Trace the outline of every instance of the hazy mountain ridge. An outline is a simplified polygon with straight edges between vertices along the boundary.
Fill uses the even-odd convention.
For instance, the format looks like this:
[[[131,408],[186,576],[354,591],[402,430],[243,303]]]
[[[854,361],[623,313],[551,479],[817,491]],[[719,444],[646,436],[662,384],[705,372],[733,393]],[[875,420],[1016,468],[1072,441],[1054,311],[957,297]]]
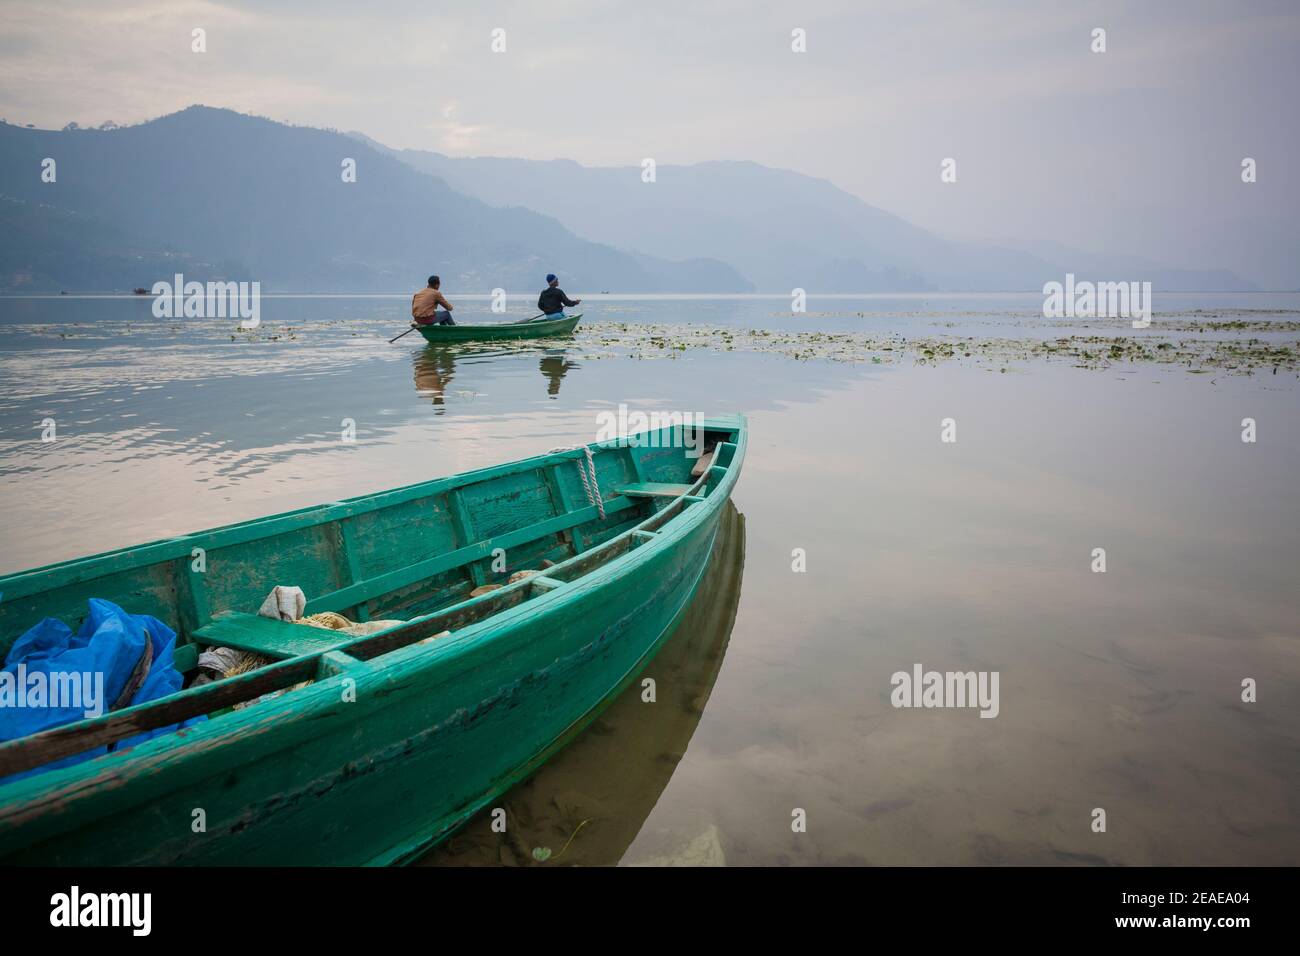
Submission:
[[[260,280],[266,290],[391,291],[415,287],[433,270],[445,276],[449,290],[540,289],[547,271],[563,272],[570,288],[648,291],[749,291],[749,285],[731,268],[717,261],[676,262],[649,256],[636,257],[575,236],[555,220],[528,209],[497,209],[337,132],[286,125],[225,110],[195,107],[136,126],[111,130],[42,130],[0,125],[0,175],[9,224],[16,230],[0,248],[0,289],[130,288],[170,276],[156,274],[153,254],[138,258],[113,247],[114,235],[131,248],[153,249],[190,265],[192,278],[222,277]],[[41,161],[47,156],[57,160],[57,181],[41,182]],[[341,176],[344,158],[357,160],[357,182],[344,183]],[[40,242],[52,233],[59,233],[61,254],[52,258]],[[80,240],[66,227],[70,215],[87,224]]]
[[[1158,289],[1247,290],[1254,287],[1229,270],[1178,270],[1130,257],[1086,253],[1049,242],[977,242],[943,239],[819,179],[750,162],[716,161],[687,166],[658,166],[656,183],[643,183],[639,167],[584,167],[575,162],[449,157],[433,152],[391,150],[359,134],[288,125],[227,110],[197,106],[132,127],[52,131],[0,123],[0,221],[8,227],[0,248],[0,291],[130,289],[184,270],[189,278],[257,279],[267,291],[392,291],[410,289],[432,270],[444,275],[450,292],[538,289],[547,271],[560,273],[570,291],[671,292],[840,292],[1035,289],[1072,271],[1079,279],[1150,280]],[[41,181],[43,158],[57,160],[57,182]],[[342,182],[343,159],[357,161],[357,182]]]
[[[420,150],[387,150],[392,155],[492,205],[525,206],[556,217],[586,239],[654,255],[716,256],[736,267],[759,291],[788,293],[794,287],[826,292],[933,290],[1034,290],[1073,271],[1079,278],[1152,281],[1156,288],[1175,290],[1250,290],[1255,286],[1226,269],[1182,270],[1128,256],[1092,254],[1050,242],[994,242],[951,240],[934,235],[821,179],[749,162],[717,161],[685,166],[659,165],[654,183],[644,183],[638,167],[584,167],[570,160],[541,161],[484,157],[461,158]],[[353,133],[380,151],[387,147]]]
[[[123,276],[164,277],[178,271],[190,273],[216,271],[212,264],[196,262],[175,250],[139,239],[101,220],[48,205],[0,196],[0,261],[5,267],[0,279],[6,292],[46,292],[69,287],[104,289],[119,287]]]

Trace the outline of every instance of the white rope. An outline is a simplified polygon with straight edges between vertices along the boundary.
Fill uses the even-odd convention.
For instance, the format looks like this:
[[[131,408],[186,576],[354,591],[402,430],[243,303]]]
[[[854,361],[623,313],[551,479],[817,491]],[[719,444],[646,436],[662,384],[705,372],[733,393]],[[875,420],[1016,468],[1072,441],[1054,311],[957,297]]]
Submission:
[[[583,459],[575,459],[588,502],[596,507],[602,521],[606,518],[602,495],[598,484],[592,451],[589,446],[580,445],[549,449],[548,454],[553,454],[581,449],[585,454],[585,464]]]

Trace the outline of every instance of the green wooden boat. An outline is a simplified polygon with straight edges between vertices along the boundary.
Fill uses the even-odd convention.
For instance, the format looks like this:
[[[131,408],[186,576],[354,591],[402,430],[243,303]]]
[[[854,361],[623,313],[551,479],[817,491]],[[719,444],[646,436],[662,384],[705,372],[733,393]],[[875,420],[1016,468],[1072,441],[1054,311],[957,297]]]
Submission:
[[[547,319],[523,322],[470,325],[466,324],[450,325],[421,325],[417,327],[421,335],[430,343],[435,344],[525,339],[572,334],[583,315],[579,313],[555,319]]]
[[[587,449],[576,449],[0,577],[0,644],[6,651],[19,634],[47,615],[75,624],[93,595],[163,619],[178,631],[177,667],[191,671],[201,646],[235,647],[274,658],[265,667],[0,745],[0,778],[205,714],[209,719],[127,749],[0,784],[0,862],[12,864],[384,864],[405,861],[436,844],[567,743],[638,675],[684,614],[707,567],[717,528],[746,456],[746,423],[740,416],[707,420],[702,457],[688,456],[681,426],[588,447],[597,483],[589,499],[581,479]],[[276,584],[297,585],[309,595],[307,614],[334,610],[354,620],[403,620],[374,634],[358,637],[254,616],[265,594]],[[206,571],[194,572],[194,548],[205,549]],[[491,582],[505,585],[474,598],[468,592]],[[540,573],[505,584],[515,571],[540,569]]]

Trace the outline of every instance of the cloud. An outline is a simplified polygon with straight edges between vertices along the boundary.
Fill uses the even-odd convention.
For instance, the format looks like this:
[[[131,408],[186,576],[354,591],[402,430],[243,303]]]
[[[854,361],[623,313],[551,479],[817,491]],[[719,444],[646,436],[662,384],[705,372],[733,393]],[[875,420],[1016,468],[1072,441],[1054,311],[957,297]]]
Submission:
[[[1239,233],[1207,251],[1202,235],[1215,223],[1259,220],[1259,235],[1296,234],[1300,192],[1281,174],[1300,147],[1292,97],[1299,86],[1300,9],[1280,1],[1228,6],[1208,0],[1040,5],[932,0],[761,5],[732,0],[617,5],[585,0],[484,3],[228,2],[185,0],[108,5],[80,0],[65,3],[9,2],[0,7],[0,116],[57,128],[65,123],[136,122],[201,102],[300,124],[359,130],[393,147],[630,166],[649,154],[668,164],[743,158],[820,176],[944,235],[1031,235],[1167,260],[1201,257],[1187,265],[1245,265],[1268,258],[1263,244],[1240,246]],[[1244,155],[1256,156],[1264,173],[1250,194],[1238,189],[1234,169]],[[940,190],[938,162],[948,155],[959,159],[959,184]],[[1087,47],[1093,26],[1107,28],[1109,50],[1095,55]],[[207,29],[208,53],[190,53],[190,30]],[[790,30],[807,29],[808,53],[791,53]],[[508,53],[490,51],[494,28],[507,30]]]

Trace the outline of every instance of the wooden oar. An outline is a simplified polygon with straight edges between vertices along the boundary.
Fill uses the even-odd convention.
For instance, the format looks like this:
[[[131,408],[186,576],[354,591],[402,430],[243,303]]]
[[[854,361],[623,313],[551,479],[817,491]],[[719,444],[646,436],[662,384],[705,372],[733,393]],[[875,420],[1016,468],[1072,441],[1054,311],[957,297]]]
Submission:
[[[389,344],[391,344],[407,334],[416,330],[418,326],[413,324],[408,330],[389,340]]]
[[[541,314],[522,320],[517,320],[513,322],[507,324],[525,324],[539,318],[543,317],[547,313],[541,313]]]

